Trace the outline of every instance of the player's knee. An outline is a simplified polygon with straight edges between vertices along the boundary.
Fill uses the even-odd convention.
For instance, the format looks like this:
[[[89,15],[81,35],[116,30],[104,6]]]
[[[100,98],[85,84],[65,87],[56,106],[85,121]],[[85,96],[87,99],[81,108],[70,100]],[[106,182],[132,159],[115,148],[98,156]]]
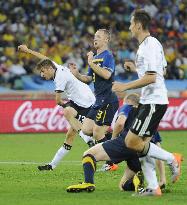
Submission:
[[[93,137],[97,140],[98,140],[102,139],[105,134],[105,130],[102,130],[102,128],[98,126],[95,126],[93,130]]]
[[[90,136],[94,135],[93,134],[93,130],[91,128],[87,127],[86,128],[83,124],[81,131],[82,129],[83,134]]]
[[[94,157],[94,154],[91,149],[86,150],[83,154],[83,157],[87,155],[93,155]]]

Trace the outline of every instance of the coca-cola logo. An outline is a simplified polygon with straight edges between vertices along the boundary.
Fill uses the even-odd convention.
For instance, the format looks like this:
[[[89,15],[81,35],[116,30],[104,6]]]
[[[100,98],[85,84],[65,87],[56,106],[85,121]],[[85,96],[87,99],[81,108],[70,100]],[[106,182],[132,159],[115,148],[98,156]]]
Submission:
[[[60,106],[56,106],[53,108],[33,108],[32,101],[25,101],[17,110],[13,118],[13,125],[15,130],[20,131],[24,131],[29,129],[33,129],[39,131],[49,130],[50,131],[56,130],[61,131],[68,128],[69,126],[68,121],[64,118],[63,114],[63,110]]]
[[[161,121],[159,126],[162,128],[187,128],[187,100],[185,100],[178,106],[172,106],[168,107],[167,111],[166,112]]]

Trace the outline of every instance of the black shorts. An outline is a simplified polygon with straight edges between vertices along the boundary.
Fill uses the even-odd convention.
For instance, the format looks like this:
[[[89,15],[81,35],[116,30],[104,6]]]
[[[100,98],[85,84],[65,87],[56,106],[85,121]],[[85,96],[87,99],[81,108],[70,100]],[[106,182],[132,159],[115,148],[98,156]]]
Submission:
[[[159,124],[161,120],[167,109],[167,105],[151,104],[144,104],[146,105],[140,104],[138,108],[138,110],[135,119],[132,124],[130,130],[135,134],[141,137],[151,137],[157,130]]]
[[[83,123],[83,122],[91,108],[92,107],[86,108],[82,107],[78,105],[72,101],[71,100],[65,104],[65,107],[69,107],[67,106],[74,108],[77,112],[77,116],[75,117],[79,122]]]
[[[86,117],[95,121],[95,124],[99,125],[97,126],[101,126],[105,125],[110,126],[113,120],[114,116],[118,109],[119,105],[118,101],[113,103],[108,104],[98,107],[96,107],[92,106],[87,116]]]
[[[137,172],[141,170],[141,164],[140,164],[138,156],[136,152],[126,147],[124,142],[124,138],[120,137],[117,137],[116,139],[105,141],[102,145],[105,151],[108,155],[109,156],[111,161],[115,163],[119,163],[123,161],[126,161],[128,166],[132,171]]]

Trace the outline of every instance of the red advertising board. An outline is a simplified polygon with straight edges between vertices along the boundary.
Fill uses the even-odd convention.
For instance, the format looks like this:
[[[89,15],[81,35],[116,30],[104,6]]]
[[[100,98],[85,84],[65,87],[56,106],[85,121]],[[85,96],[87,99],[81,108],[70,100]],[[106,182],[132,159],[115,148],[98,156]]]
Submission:
[[[63,115],[63,108],[59,106],[55,105],[54,100],[38,100],[26,101],[22,100],[14,101],[10,101],[0,101],[0,133],[8,133],[31,132],[66,132],[69,125]],[[171,98],[167,111],[162,120],[159,129],[162,130],[187,130],[187,99]]]
[[[187,99],[185,98],[170,98],[169,101],[169,105],[167,110],[160,123],[159,128],[161,130],[187,130]]]
[[[55,104],[54,100],[41,100],[25,101],[19,100],[17,101],[0,101],[0,133],[6,133],[29,132],[66,132],[69,125],[63,115],[63,108],[59,106],[55,105]]]

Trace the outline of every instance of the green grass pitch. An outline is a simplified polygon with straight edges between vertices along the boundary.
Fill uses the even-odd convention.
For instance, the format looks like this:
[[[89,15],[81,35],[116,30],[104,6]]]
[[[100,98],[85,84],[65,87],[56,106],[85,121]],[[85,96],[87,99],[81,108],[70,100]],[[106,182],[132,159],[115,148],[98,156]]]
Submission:
[[[187,205],[187,163],[185,160],[185,156],[187,156],[187,131],[169,131],[167,132],[161,132],[163,139],[163,147],[172,152],[181,152],[184,156],[184,161],[182,167],[182,175],[179,181],[175,184],[170,184],[169,171],[167,168],[168,189],[170,190],[161,197],[132,197],[132,193],[120,192],[118,188],[118,183],[123,173],[124,167],[124,163],[120,163],[120,169],[114,172],[96,172],[95,176],[96,190],[92,193],[66,193],[66,187],[72,184],[83,181],[83,172],[81,164],[82,152],[88,148],[78,136],[75,142],[71,152],[65,157],[63,162],[53,171],[47,172],[39,172],[37,169],[38,164],[48,162],[50,161],[59,147],[63,144],[65,134],[6,134],[0,135],[0,204],[3,205],[54,205],[89,205],[96,204],[109,205],[113,204],[118,205],[124,204],[129,205],[143,205],[147,204],[156,205]],[[101,163],[97,165],[100,167]]]

